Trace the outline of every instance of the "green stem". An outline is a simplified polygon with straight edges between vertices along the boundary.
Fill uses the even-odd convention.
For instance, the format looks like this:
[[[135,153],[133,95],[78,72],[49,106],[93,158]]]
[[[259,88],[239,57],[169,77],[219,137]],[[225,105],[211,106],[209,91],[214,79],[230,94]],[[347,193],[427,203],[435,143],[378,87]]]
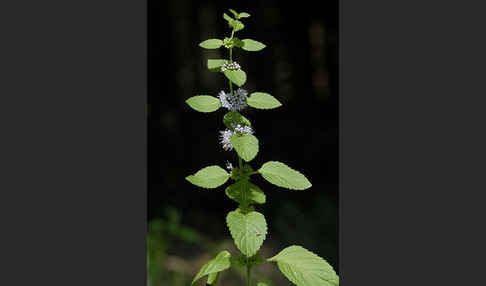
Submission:
[[[239,156],[238,160],[239,158],[239,167],[241,170],[242,166],[242,160]]]
[[[247,259],[247,285],[250,286],[251,286],[251,268],[248,262],[248,256]]]

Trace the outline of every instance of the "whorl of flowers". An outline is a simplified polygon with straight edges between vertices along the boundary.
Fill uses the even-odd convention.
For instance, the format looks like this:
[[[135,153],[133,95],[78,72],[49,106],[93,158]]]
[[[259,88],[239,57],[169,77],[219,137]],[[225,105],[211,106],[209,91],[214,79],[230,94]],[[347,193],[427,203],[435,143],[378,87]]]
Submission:
[[[238,111],[244,109],[247,105],[246,100],[248,93],[247,91],[241,88],[240,88],[235,91],[233,95],[230,93],[225,93],[224,91],[220,91],[219,95],[218,96],[221,102],[222,106],[222,107],[226,108],[231,111]]]
[[[223,131],[219,131],[220,133],[220,143],[221,143],[224,150],[229,151],[233,149],[233,147],[231,143],[231,136],[234,135],[238,135],[240,136],[248,134],[253,134],[254,130],[249,126],[242,126],[239,124],[236,125],[232,124],[232,126],[234,130],[227,129]]]
[[[227,70],[237,70],[241,69],[241,66],[236,62],[233,62],[229,63],[224,63],[221,67],[221,71],[223,72]]]

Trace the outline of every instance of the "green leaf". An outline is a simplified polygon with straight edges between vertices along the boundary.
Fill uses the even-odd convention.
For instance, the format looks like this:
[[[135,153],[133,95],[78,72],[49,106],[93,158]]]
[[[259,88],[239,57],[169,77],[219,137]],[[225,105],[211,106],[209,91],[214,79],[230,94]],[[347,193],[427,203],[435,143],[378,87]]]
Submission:
[[[195,282],[206,275],[209,275],[213,273],[217,273],[224,270],[229,268],[231,265],[230,261],[231,255],[228,251],[224,250],[226,251],[221,251],[216,257],[204,265],[202,267],[199,272],[195,277],[190,285],[194,285]],[[214,279],[214,276],[211,278]]]
[[[252,107],[260,109],[271,109],[279,107],[283,105],[275,98],[274,97],[267,93],[259,92],[253,92],[247,99],[247,104]]]
[[[277,262],[278,267],[280,270],[290,281],[299,286],[339,286],[339,278],[331,266],[325,260],[313,253],[300,246],[295,246],[295,245],[286,248],[273,257],[266,260],[272,262]]]
[[[200,43],[199,46],[206,49],[215,49],[219,48],[223,45],[223,41],[219,39],[209,39]]]
[[[238,154],[241,158],[248,162],[255,158],[259,150],[258,141],[258,140],[255,136],[250,134],[247,134],[242,136],[234,135],[231,136],[230,141],[232,145]]]
[[[197,186],[205,188],[216,188],[222,185],[229,179],[230,175],[222,168],[218,166],[209,166],[199,170],[196,174],[185,177],[189,182]]]
[[[241,180],[227,187],[225,191],[226,195],[233,200],[239,203],[244,204],[264,204],[266,200],[266,197],[263,191],[257,186],[245,180]]]
[[[207,95],[198,95],[200,96],[195,96],[190,98],[186,100],[186,103],[192,108],[197,111],[206,113],[211,112],[213,112],[217,110],[221,107],[221,103],[219,99],[215,97]]]
[[[221,66],[228,60],[220,59],[208,59],[207,64],[207,66],[210,71],[217,72],[221,71]]]
[[[266,286],[268,285],[262,282],[260,282],[256,285],[259,286]]]
[[[243,70],[239,69],[241,70],[228,70],[224,71],[224,75],[232,82],[239,86],[240,87],[245,83],[247,78],[246,74]]]
[[[260,42],[250,39],[244,39],[241,41],[245,44],[242,47],[243,50],[250,51],[259,51],[265,48],[266,46],[266,45]]]
[[[212,273],[208,275],[207,283],[205,284],[210,285],[215,285],[219,277],[219,273],[221,272],[215,272],[217,273]]]
[[[234,21],[234,19],[229,16],[225,13],[223,13],[223,18],[228,21],[228,22],[231,26],[232,21]]]
[[[223,122],[226,127],[230,129],[234,129],[233,128],[232,124],[236,125],[239,124],[243,126],[251,126],[251,122],[237,111],[231,111],[227,113],[226,113],[223,118]]]
[[[230,13],[231,11],[235,17],[236,18],[238,19],[239,18],[239,14],[234,10],[233,9],[229,9]]]
[[[261,213],[254,211],[244,214],[238,209],[229,213],[228,214],[226,220],[231,234],[238,249],[244,254],[248,256],[253,256],[258,251],[266,237],[267,229],[265,218]]]
[[[239,12],[239,18],[245,18],[250,17],[250,14],[245,12],[241,12],[240,14]]]
[[[237,20],[233,20],[229,25],[235,29],[235,32],[242,30],[245,26],[241,21]]]
[[[262,165],[262,166],[258,171],[267,181],[275,185],[286,188],[294,190],[303,190],[311,187],[312,185],[303,174],[289,167],[283,163],[275,161],[270,161]]]

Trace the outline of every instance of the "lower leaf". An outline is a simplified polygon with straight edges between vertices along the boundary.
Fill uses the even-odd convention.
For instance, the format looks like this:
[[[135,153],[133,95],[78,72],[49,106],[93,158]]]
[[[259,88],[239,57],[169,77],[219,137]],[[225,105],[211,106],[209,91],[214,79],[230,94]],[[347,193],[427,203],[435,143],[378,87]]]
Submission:
[[[224,270],[229,268],[231,265],[230,258],[231,260],[231,255],[228,251],[224,250],[226,251],[221,251],[216,257],[204,265],[202,267],[198,273],[193,280],[191,284],[192,286],[196,282],[201,278],[207,275],[218,273]],[[216,278],[217,280],[217,276],[213,275],[210,278],[214,283]],[[208,277],[208,283],[210,279]]]

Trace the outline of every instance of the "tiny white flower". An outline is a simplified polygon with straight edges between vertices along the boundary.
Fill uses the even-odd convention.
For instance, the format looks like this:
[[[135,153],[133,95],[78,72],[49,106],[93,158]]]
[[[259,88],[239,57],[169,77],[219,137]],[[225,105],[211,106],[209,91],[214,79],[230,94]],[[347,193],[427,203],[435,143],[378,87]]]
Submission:
[[[229,161],[228,161],[227,160],[226,167],[230,172],[232,170],[233,168],[232,162],[231,164]]]

